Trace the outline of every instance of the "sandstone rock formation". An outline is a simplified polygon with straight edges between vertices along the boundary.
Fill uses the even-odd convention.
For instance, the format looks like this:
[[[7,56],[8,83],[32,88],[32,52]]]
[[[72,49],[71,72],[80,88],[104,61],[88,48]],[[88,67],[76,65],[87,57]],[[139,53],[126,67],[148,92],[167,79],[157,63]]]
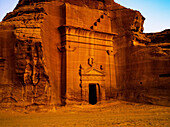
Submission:
[[[169,51],[170,31],[168,30],[158,33],[143,33],[143,29],[144,17],[137,11],[123,7],[112,0],[81,0],[77,1],[73,0],[20,0],[13,12],[8,13],[0,24],[0,101],[1,104],[8,103],[26,105],[36,104],[39,105],[63,105],[67,104],[71,101],[83,101],[88,102],[90,98],[90,89],[94,89],[91,85],[95,86],[96,96],[96,102],[111,98],[120,99],[131,101],[142,102],[170,106],[169,86],[170,76],[170,56]],[[70,42],[79,43],[81,44],[74,44]]]
[[[121,49],[117,55],[117,59],[119,67],[118,68],[122,71],[118,71],[120,75],[119,76],[124,78],[120,78],[119,81],[124,82],[125,85],[120,85],[122,93],[123,94],[125,94],[123,98],[129,100],[132,96],[135,98],[136,101],[151,103],[152,104],[169,105],[169,86],[168,84],[170,83],[169,76],[170,71],[169,64],[170,57],[169,50],[169,30],[165,30],[165,31],[158,33],[143,34],[134,32],[134,35],[133,46],[124,48],[125,49]],[[126,52],[123,55],[122,52]],[[123,59],[126,58],[125,62]],[[133,98],[132,101],[134,101]],[[128,85],[125,84],[127,83]]]

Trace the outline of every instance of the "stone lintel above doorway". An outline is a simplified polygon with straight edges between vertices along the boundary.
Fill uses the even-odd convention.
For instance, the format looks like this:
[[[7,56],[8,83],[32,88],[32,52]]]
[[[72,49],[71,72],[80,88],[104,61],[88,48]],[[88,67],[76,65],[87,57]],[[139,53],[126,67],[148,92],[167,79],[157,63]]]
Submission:
[[[81,73],[82,79],[82,81],[93,81],[91,82],[96,81],[105,81],[105,76],[106,76],[105,72],[98,69],[94,67],[91,67],[87,69],[82,69]]]

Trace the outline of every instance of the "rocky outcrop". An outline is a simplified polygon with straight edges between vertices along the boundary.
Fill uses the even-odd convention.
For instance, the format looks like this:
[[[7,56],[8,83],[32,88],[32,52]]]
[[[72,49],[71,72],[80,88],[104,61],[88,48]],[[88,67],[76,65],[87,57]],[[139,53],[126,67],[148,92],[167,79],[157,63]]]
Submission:
[[[169,34],[169,30],[165,30],[165,31],[158,33],[149,33],[147,34],[134,32],[133,46],[120,49],[120,51],[116,54],[117,62],[118,73],[117,82],[119,82],[120,98],[123,97],[123,99],[128,100],[140,102],[144,102],[152,104],[157,104],[169,106],[169,90],[170,90],[169,86],[170,76],[169,77],[170,71],[170,66],[169,41],[170,41]]]
[[[153,33],[143,34],[143,24],[145,19],[140,12],[130,9],[128,9],[116,3],[112,0],[81,0],[77,1],[73,0],[20,0],[13,12],[8,13],[0,24],[0,88],[1,86],[0,95],[1,93],[0,103],[21,103],[29,105],[31,104],[44,105],[61,105],[66,98],[61,95],[66,92],[65,87],[61,85],[61,73],[62,65],[61,64],[62,54],[56,51],[62,47],[61,42],[60,32],[57,28],[63,25],[70,25],[94,31],[110,32],[118,34],[114,41],[114,46],[115,52],[114,57],[115,61],[116,83],[117,88],[113,90],[114,92],[107,98],[115,98],[143,102],[165,105],[169,105],[169,89],[168,85],[169,81],[169,63],[169,29],[159,33]],[[67,13],[64,4],[70,5],[69,7],[73,9],[72,17],[65,18]],[[84,14],[87,10],[89,13]],[[96,9],[93,12],[92,9]]]
[[[4,88],[3,92],[6,93],[11,92],[6,96],[2,93],[4,97],[1,98],[1,103],[4,103],[6,99],[12,95],[12,98],[18,102],[29,103],[47,104],[50,100],[50,84],[48,75],[45,67],[42,48],[40,32],[40,26],[42,22],[43,18],[45,14],[41,4],[35,5],[30,5],[18,8],[17,8],[12,12],[7,15],[3,20],[0,25],[1,32],[3,33],[1,37],[5,39],[1,39],[2,49],[2,58],[6,60],[4,62],[6,66],[6,70],[1,70],[1,74],[4,78],[6,71],[10,74],[15,75],[10,78],[12,80],[9,85],[9,83],[5,81],[6,80],[9,80],[9,75],[4,81],[2,78],[2,87]],[[11,56],[5,56],[4,54],[8,53],[10,50]],[[8,62],[8,58],[12,58],[9,64]],[[8,38],[13,39],[9,42]],[[9,47],[8,43],[10,43],[12,46]],[[10,87],[5,88],[5,86],[9,86]],[[8,26],[13,26],[12,28]],[[11,64],[11,66],[8,65]]]

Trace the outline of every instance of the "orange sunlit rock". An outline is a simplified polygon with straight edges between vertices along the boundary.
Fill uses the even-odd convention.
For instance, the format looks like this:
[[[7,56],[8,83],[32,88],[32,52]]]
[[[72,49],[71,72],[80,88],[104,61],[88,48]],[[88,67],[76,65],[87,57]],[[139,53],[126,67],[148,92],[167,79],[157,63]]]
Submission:
[[[14,11],[6,15],[0,25],[0,104],[6,104],[10,103],[18,105],[39,105],[47,107],[77,103],[86,103],[95,104],[111,98],[137,102],[170,106],[169,97],[170,90],[169,86],[170,80],[170,54],[169,49],[170,43],[170,31],[168,30],[158,33],[143,33],[143,24],[145,19],[140,12],[126,8],[110,0],[83,0],[79,1],[71,0],[20,0]]]

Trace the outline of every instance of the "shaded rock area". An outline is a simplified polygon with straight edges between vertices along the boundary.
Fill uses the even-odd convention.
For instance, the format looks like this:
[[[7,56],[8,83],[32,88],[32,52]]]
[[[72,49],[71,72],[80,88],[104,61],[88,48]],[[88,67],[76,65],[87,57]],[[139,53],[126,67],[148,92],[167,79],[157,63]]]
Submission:
[[[1,107],[8,105],[25,106],[25,108],[36,107],[48,107],[61,105],[65,105],[68,101],[88,102],[88,91],[84,84],[83,76],[88,74],[83,73],[83,69],[88,67],[100,78],[105,75],[105,82],[97,82],[97,101],[113,98],[145,103],[170,106],[170,90],[169,86],[170,82],[170,30],[166,30],[158,33],[143,33],[143,24],[145,19],[140,12],[126,8],[116,3],[112,0],[82,0],[78,1],[72,0],[20,0],[13,12],[8,13],[0,24],[0,102]],[[99,43],[106,44],[111,36],[113,36],[112,40],[113,44],[111,48],[104,47],[99,49],[106,52],[98,52],[95,50],[89,50],[91,56],[85,61],[87,51],[79,49],[81,45],[68,45],[62,42],[79,40],[85,44],[89,41],[85,37],[90,39],[92,38],[97,40],[91,44],[96,45]],[[65,26],[64,30],[58,29],[62,26]],[[73,54],[68,52],[74,52],[78,46],[78,50]],[[70,37],[71,33],[78,37]],[[89,47],[98,49],[101,46],[95,47]],[[65,68],[73,68],[71,71]],[[82,53],[85,57],[80,58]],[[69,34],[65,37],[63,37],[64,34]],[[102,39],[107,41],[100,42]],[[111,71],[108,70],[111,65]],[[88,49],[89,45],[84,48]]]
[[[119,87],[121,91],[119,93],[122,98],[123,97],[124,100],[129,100],[139,102],[143,102],[151,104],[156,104],[165,105],[169,106],[169,92],[170,86],[169,88],[170,80],[170,64],[169,43],[170,39],[169,30],[165,30],[165,31],[157,33],[150,33],[146,34],[142,33],[138,33],[134,32],[134,38],[132,42],[133,46],[124,48],[119,51],[116,55],[118,68],[119,76],[117,80],[121,82]],[[126,58],[126,60],[125,61],[122,59]],[[120,77],[125,77],[123,78]]]

